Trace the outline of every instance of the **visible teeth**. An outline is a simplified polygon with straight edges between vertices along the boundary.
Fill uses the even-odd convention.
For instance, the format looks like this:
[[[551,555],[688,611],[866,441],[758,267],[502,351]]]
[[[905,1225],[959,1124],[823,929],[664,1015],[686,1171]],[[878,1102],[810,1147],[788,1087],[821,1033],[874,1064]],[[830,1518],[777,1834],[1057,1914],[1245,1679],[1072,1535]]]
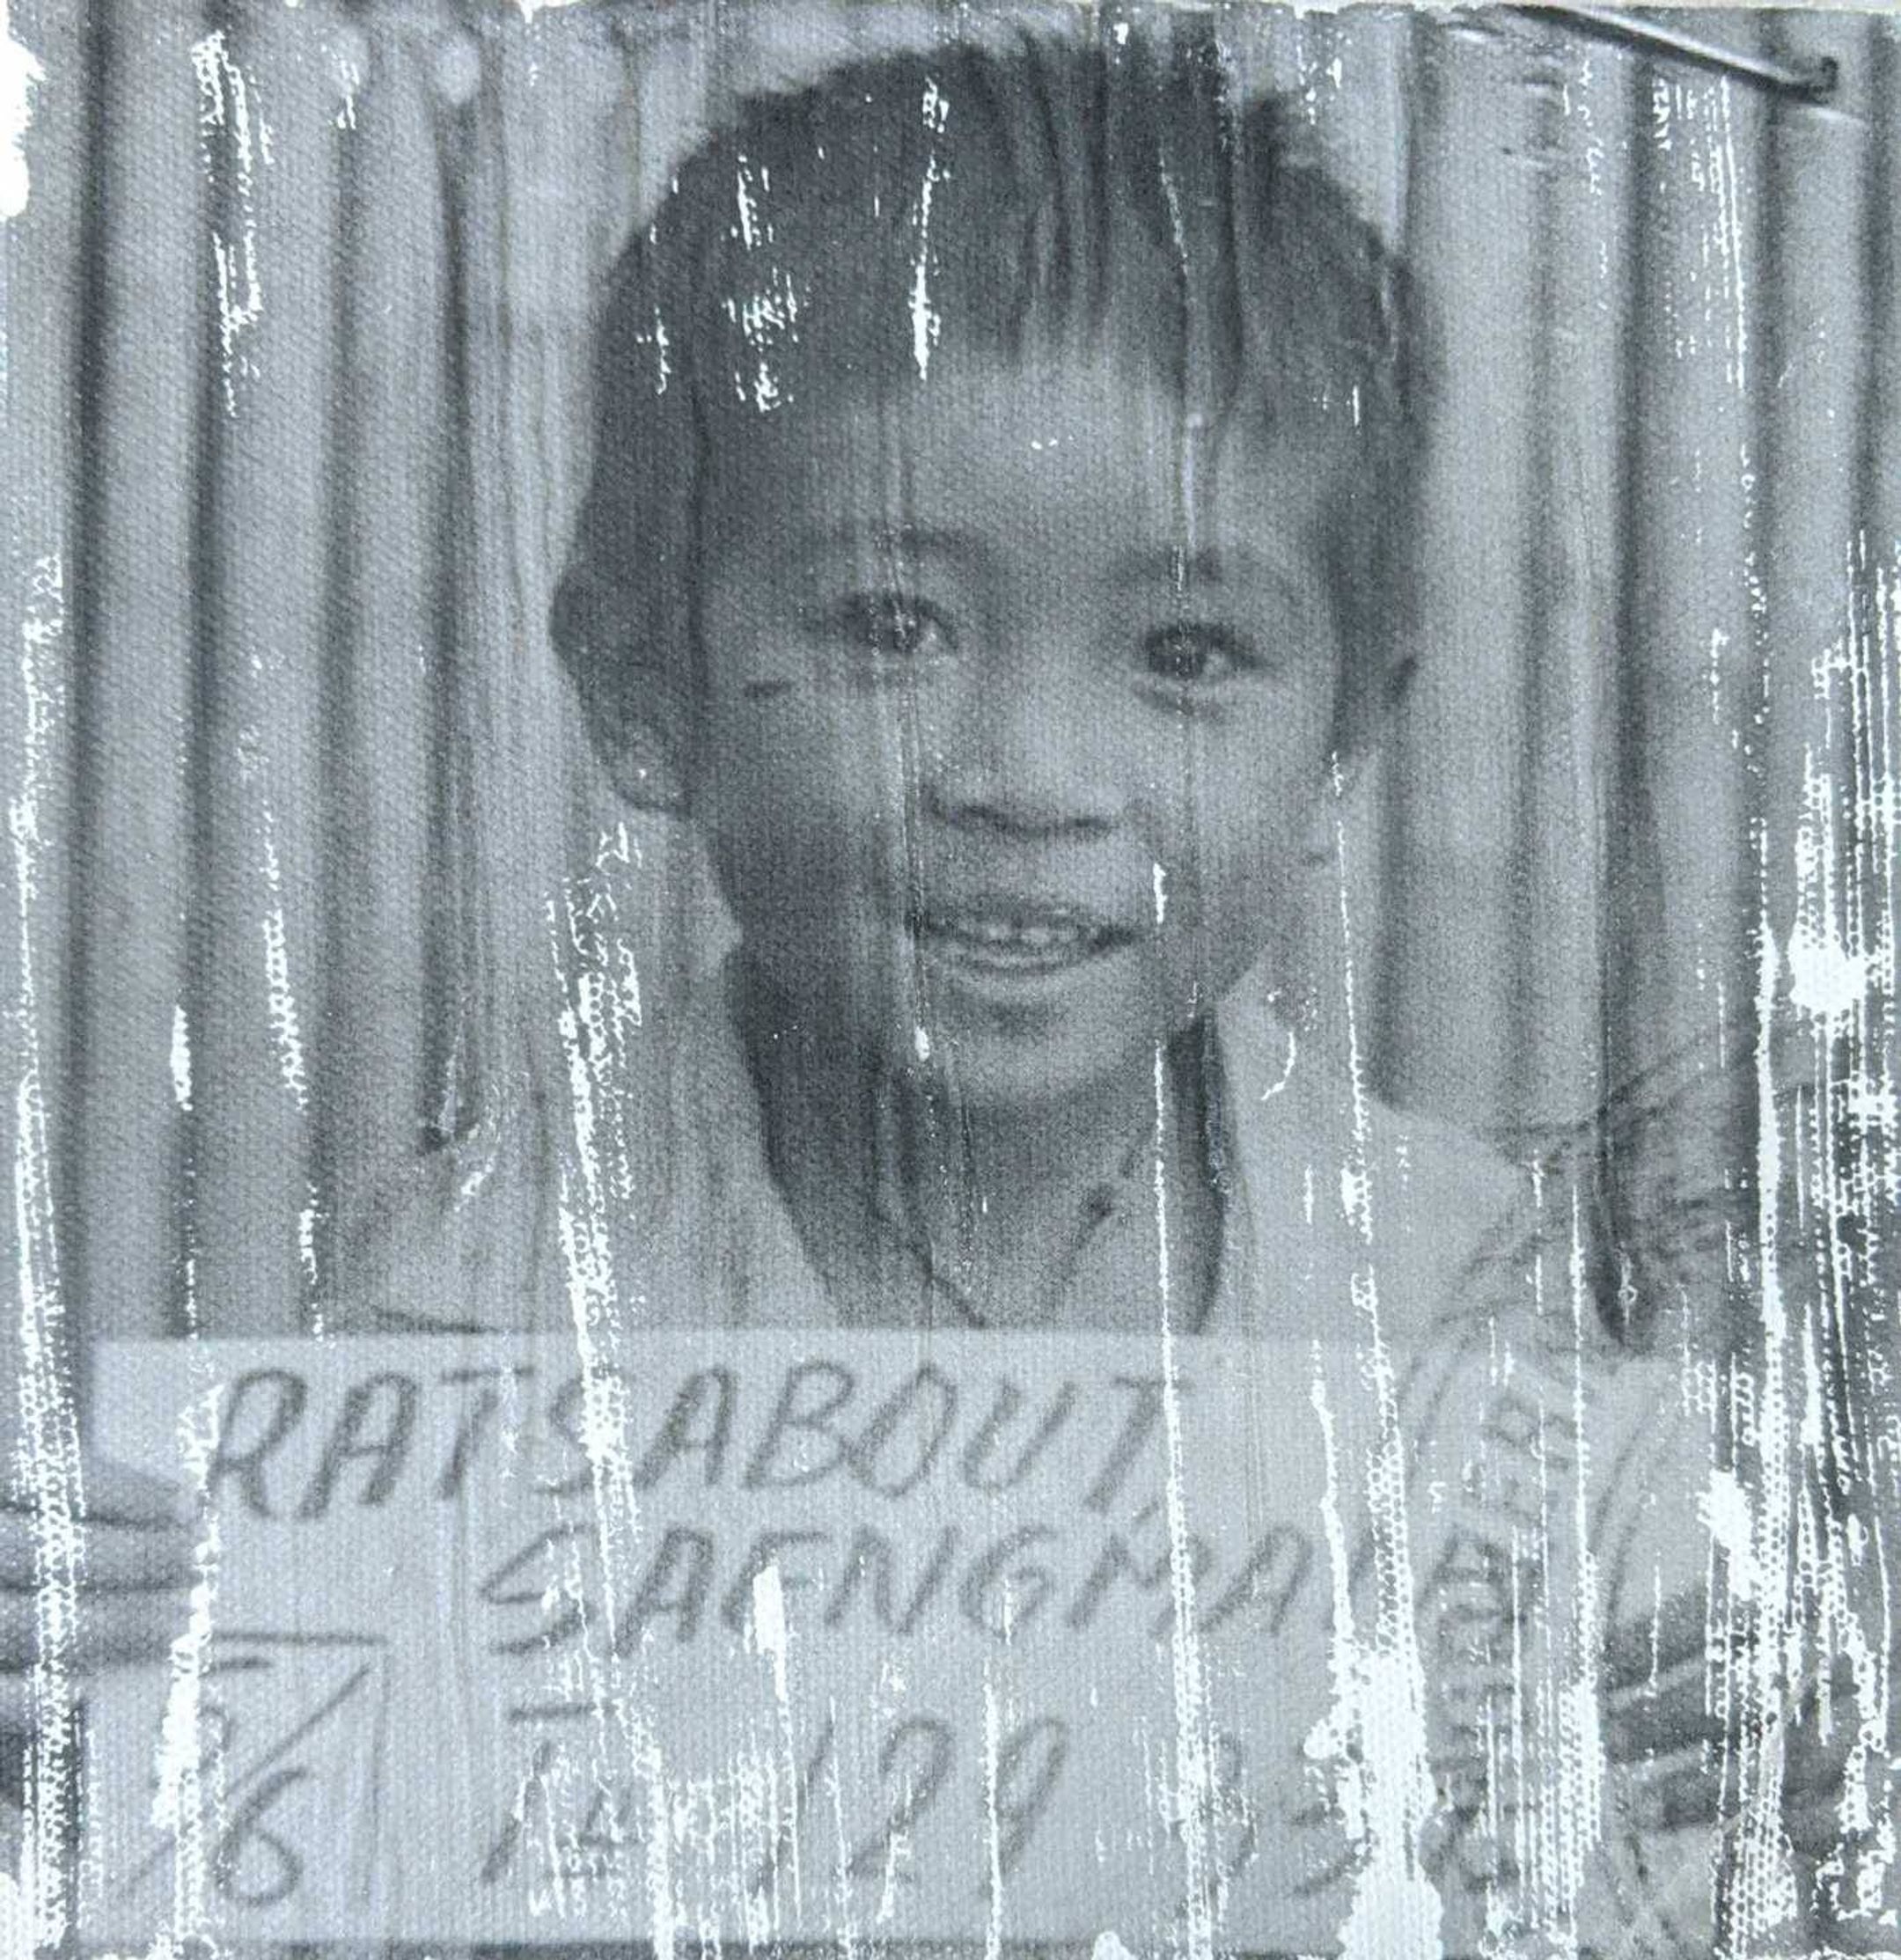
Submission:
[[[1023,925],[986,921],[953,924],[950,930],[990,945],[1022,945],[1034,949],[1045,949],[1077,943],[1085,936],[1081,928],[1043,925]]]
[[[1074,951],[1091,945],[1102,936],[1100,929],[1083,921],[1010,919],[990,915],[960,915],[930,914],[923,921],[928,931],[990,950],[1013,951],[1034,955]]]

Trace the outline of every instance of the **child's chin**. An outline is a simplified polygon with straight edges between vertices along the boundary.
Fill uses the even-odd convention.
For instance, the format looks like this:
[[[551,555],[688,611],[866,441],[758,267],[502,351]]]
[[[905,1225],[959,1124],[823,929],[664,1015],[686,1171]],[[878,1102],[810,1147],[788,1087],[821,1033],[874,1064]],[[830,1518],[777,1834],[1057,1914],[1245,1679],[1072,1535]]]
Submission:
[[[1098,1040],[1059,1035],[1028,1040],[987,1030],[943,1029],[914,1031],[911,1052],[904,1060],[912,1071],[934,1077],[971,1111],[1039,1112],[1053,1111],[1100,1088],[1106,1081],[1139,1065],[1124,1053],[1109,1052]]]

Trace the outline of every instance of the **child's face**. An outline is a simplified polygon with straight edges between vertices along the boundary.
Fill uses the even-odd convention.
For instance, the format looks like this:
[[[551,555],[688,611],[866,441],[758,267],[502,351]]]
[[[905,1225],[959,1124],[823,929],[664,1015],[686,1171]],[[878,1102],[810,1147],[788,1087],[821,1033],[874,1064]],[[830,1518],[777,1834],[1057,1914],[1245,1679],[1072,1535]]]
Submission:
[[[936,358],[927,387],[760,418],[756,440],[725,444],[708,488],[701,617],[708,692],[693,783],[694,807],[751,959],[803,1022],[859,1056],[949,1068],[962,1097],[986,1106],[1061,1102],[1136,1066],[1293,936],[1299,861],[1317,833],[1340,657],[1319,548],[1334,451],[1289,433],[1273,441],[1237,424],[1216,437],[1186,425],[1178,394],[1106,354],[1033,363]]]

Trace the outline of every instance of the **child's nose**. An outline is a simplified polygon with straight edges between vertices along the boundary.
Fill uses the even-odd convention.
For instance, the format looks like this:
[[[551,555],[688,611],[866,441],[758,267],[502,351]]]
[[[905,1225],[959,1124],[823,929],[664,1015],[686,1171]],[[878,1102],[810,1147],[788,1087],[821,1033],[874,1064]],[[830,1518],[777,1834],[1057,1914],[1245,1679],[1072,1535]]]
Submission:
[[[1012,673],[974,676],[956,692],[957,701],[929,745],[921,787],[926,809],[942,819],[1031,836],[1109,830],[1121,815],[1121,796],[1103,750],[1100,708],[1060,672],[1031,677],[1020,666]]]

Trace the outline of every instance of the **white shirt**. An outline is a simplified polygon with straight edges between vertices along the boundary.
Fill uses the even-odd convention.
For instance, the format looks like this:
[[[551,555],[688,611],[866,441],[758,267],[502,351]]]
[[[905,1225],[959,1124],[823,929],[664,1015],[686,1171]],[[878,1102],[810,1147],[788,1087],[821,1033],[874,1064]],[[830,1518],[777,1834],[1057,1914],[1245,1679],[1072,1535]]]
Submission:
[[[642,1094],[602,1073],[576,1072],[565,1108],[526,1111],[427,1161],[372,1225],[357,1253],[347,1295],[325,1317],[336,1332],[466,1328],[544,1331],[605,1311],[630,1326],[841,1326],[844,1318],[817,1274],[767,1167],[762,1119],[720,969],[702,979],[672,1031],[656,1027],[635,1037],[666,1046]],[[1462,1305],[1477,1274],[1509,1274],[1511,1251],[1535,1226],[1523,1181],[1480,1143],[1446,1125],[1393,1112],[1303,1052],[1250,986],[1239,987],[1216,1015],[1226,1217],[1214,1299],[1201,1331],[1225,1335],[1366,1335],[1407,1340]]]

